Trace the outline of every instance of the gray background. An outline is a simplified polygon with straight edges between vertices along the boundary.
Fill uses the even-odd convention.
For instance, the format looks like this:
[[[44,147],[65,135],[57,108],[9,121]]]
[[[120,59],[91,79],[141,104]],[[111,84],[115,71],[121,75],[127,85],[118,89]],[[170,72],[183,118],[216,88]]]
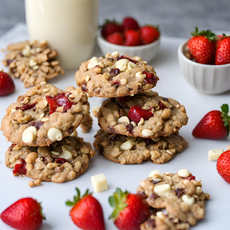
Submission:
[[[107,18],[114,18],[121,21],[125,16],[130,15],[135,17],[142,24],[155,24],[160,25],[162,35],[180,37],[186,38],[190,35],[190,31],[194,30],[195,26],[199,26],[200,29],[210,29],[216,31],[230,31],[230,0],[152,0],[100,0],[100,11],[99,22],[102,23]],[[15,25],[16,23],[25,21],[24,12],[24,0],[0,0],[0,36]]]

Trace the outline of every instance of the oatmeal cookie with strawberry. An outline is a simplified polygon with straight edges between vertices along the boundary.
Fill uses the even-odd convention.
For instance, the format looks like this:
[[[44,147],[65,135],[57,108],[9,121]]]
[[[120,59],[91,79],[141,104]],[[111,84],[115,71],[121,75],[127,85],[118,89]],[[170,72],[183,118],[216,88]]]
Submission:
[[[60,66],[58,61],[55,59],[57,55],[57,51],[53,49],[48,48],[47,41],[39,41],[33,40],[35,41],[27,41],[9,45],[7,49],[9,52],[3,61],[4,65],[9,67],[9,73],[12,77],[20,79],[24,84],[26,88],[34,86],[53,78],[58,76],[60,74],[64,74],[63,70]]]
[[[23,95],[18,97],[17,102],[10,105],[6,111],[6,114],[1,123],[1,129],[6,138],[13,143],[22,146],[26,145],[31,146],[46,146],[52,144],[53,142],[62,140],[65,136],[70,136],[74,131],[86,118],[89,114],[89,104],[87,96],[80,88],[68,87],[64,91],[50,84],[39,84],[28,91]]]
[[[7,167],[13,168],[13,175],[24,175],[30,177],[35,180],[39,179],[42,181],[51,181],[56,183],[60,183],[72,180],[79,176],[85,172],[88,166],[90,159],[94,156],[95,152],[92,148],[90,143],[84,142],[83,138],[80,138],[76,136],[72,136],[70,137],[66,137],[60,141],[55,142],[49,146],[41,147],[37,147],[21,146],[13,144],[11,145],[5,155],[5,163]]]
[[[176,134],[172,134],[167,137],[161,137],[153,139],[149,138],[134,137],[130,137],[122,135],[109,133],[100,129],[97,133],[95,137],[94,146],[99,152],[103,156],[107,159],[116,163],[125,164],[139,164],[146,160],[150,161],[157,164],[161,164],[166,162],[173,158],[176,153],[183,151],[184,148],[188,146],[188,144],[180,135]]]
[[[87,93],[91,96],[112,98],[113,97],[123,97],[129,95],[136,94],[150,89],[156,86],[157,82],[159,79],[156,74],[154,68],[147,64],[147,62],[143,60],[139,57],[133,57],[126,55],[119,56],[119,52],[114,52],[113,54],[108,54],[104,57],[99,58],[95,57],[83,63],[82,64],[79,69],[76,73],[75,78],[77,85],[80,86],[83,91]]]
[[[128,136],[148,138],[156,138],[162,136],[168,136],[173,133],[177,132],[183,126],[187,124],[188,120],[186,113],[185,107],[176,101],[172,99],[159,96],[157,92],[149,91],[143,93],[128,97],[124,97],[108,99],[104,101],[99,111],[98,116],[98,121],[101,128],[107,132],[120,134]]]
[[[195,225],[198,219],[204,219],[205,213],[205,200],[209,200],[210,196],[208,193],[204,193],[202,189],[202,185],[201,181],[197,181],[193,175],[186,169],[182,169],[175,173],[162,173],[158,170],[152,171],[149,176],[146,180],[140,182],[140,185],[137,189],[137,193],[143,195],[150,206],[156,209],[161,209],[161,212],[156,215],[162,219],[169,217],[172,220],[178,221],[174,223],[184,222],[190,225]]]

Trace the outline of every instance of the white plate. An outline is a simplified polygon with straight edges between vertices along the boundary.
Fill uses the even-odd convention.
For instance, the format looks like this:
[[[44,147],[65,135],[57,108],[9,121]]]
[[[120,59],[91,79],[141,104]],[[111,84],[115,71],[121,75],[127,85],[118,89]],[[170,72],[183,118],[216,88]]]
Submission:
[[[207,229],[211,230],[222,229],[222,230],[229,229],[227,222],[229,225],[230,189],[230,185],[225,182],[218,174],[216,170],[216,162],[208,162],[208,150],[221,148],[225,149],[229,143],[229,139],[227,140],[216,141],[200,139],[195,139],[191,134],[192,130],[201,118],[208,112],[215,109],[218,110],[223,103],[230,103],[230,93],[214,96],[200,94],[186,83],[178,64],[177,53],[177,47],[185,40],[169,37],[163,37],[161,46],[157,57],[150,64],[155,68],[160,80],[155,89],[161,95],[165,97],[170,97],[178,101],[185,106],[189,117],[189,122],[187,126],[182,128],[180,134],[189,142],[189,147],[179,154],[172,160],[166,164],[158,165],[148,162],[138,165],[121,165],[108,161],[98,154],[91,160],[89,167],[85,174],[70,182],[59,184],[47,182],[43,182],[41,187],[30,188],[27,183],[32,179],[25,177],[13,177],[11,169],[7,168],[4,164],[4,154],[7,150],[10,144],[5,141],[5,137],[1,133],[0,140],[1,151],[0,158],[0,212],[17,200],[24,197],[33,197],[42,203],[43,211],[46,217],[41,228],[43,230],[73,230],[78,229],[73,223],[69,216],[69,212],[70,208],[65,205],[65,201],[72,198],[75,193],[74,187],[79,187],[83,193],[88,187],[92,192],[90,177],[100,173],[104,173],[108,180],[109,190],[102,193],[93,193],[103,207],[106,229],[113,230],[117,229],[108,218],[112,211],[108,202],[108,197],[119,187],[134,193],[140,182],[148,177],[149,172],[155,169],[159,169],[163,172],[177,172],[179,169],[186,168],[192,172],[198,180],[202,180],[203,184],[203,190],[211,194],[211,200],[207,202],[205,219],[198,221],[197,225],[191,229],[202,230]],[[10,43],[22,41],[28,38],[25,25],[21,23],[10,31],[0,39],[0,49],[5,47]],[[0,119],[1,121],[9,104],[13,103],[19,95],[24,94],[27,90],[20,81],[16,79],[16,91],[11,95],[0,98]],[[49,82],[62,89],[70,85],[75,86],[74,71],[66,71],[66,74],[50,81]],[[95,117],[92,131],[87,134],[83,134],[78,128],[79,136],[92,143],[98,127]],[[90,98],[91,108],[98,106],[102,103],[103,99],[99,98]],[[101,56],[100,49],[96,48],[91,56]],[[0,222],[0,229],[7,230],[13,229]],[[5,54],[0,52],[0,60],[3,60]],[[0,62],[0,69],[4,68]]]

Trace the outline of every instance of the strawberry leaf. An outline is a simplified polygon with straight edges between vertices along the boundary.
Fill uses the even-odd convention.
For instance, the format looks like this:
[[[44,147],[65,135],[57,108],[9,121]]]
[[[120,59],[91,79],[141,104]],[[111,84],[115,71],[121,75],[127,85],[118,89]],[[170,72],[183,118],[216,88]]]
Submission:
[[[212,41],[216,41],[217,39],[216,33],[215,35],[211,30],[207,30],[199,31],[198,27],[195,27],[195,31],[190,33],[192,34],[190,35],[195,36],[204,36],[209,39],[210,43]]]
[[[230,128],[230,117],[228,113],[229,113],[229,108],[228,104],[223,104],[221,107],[222,114],[221,115],[222,119],[224,123],[225,128],[226,126],[227,136],[225,137],[228,137]]]

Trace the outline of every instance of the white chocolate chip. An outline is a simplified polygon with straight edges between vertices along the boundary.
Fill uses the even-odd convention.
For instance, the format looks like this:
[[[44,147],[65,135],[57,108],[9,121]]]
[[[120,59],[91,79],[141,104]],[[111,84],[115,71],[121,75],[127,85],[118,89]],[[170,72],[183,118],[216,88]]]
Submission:
[[[149,173],[149,177],[153,177],[156,173],[157,174],[161,176],[163,176],[163,175],[160,170],[154,170]]]
[[[40,120],[43,122],[45,122],[49,120],[49,118],[47,117],[45,117]]]
[[[25,130],[24,131],[22,135],[22,139],[24,143],[30,143],[34,140],[36,139],[37,131],[36,127],[32,126],[29,127]]]
[[[133,126],[134,127],[136,127],[136,124],[133,120],[131,123]]]
[[[169,150],[167,150],[165,151],[171,155],[174,154]]]
[[[47,83],[46,82],[42,82],[39,84],[43,85]]]
[[[158,142],[160,139],[161,138],[151,138],[153,141]]]
[[[30,67],[33,67],[37,65],[37,62],[35,60],[31,59],[29,63]]]
[[[187,177],[191,174],[190,173],[187,169],[182,169],[178,171],[178,176],[183,177]]]
[[[202,193],[202,189],[199,185],[197,188],[196,186],[196,191],[194,192],[198,195],[200,195]]]
[[[92,69],[94,67],[99,64],[98,59],[97,57],[93,57],[89,62],[88,66],[87,67],[88,69]]]
[[[116,66],[119,70],[123,72],[126,71],[127,67],[125,64],[120,64]]]
[[[60,153],[55,151],[51,151],[52,155],[57,156],[61,155],[60,154]]]
[[[214,150],[209,150],[208,153],[208,159],[209,161],[213,160],[217,160],[219,157],[224,151],[223,149],[212,149]]]
[[[22,54],[27,57],[29,57],[31,53],[31,50],[29,45],[27,45],[26,44],[25,49],[22,50]]]
[[[143,129],[142,131],[142,135],[148,137],[148,136],[152,136],[154,134],[151,130],[147,129]]]
[[[33,54],[35,53],[35,50],[31,49],[30,53],[31,51],[31,54]]]
[[[55,128],[50,128],[47,135],[48,135],[48,138],[52,141],[57,141],[55,140],[59,141],[62,140],[63,136],[61,131],[59,129]]]
[[[16,111],[16,109],[11,109],[10,113],[12,113]]]
[[[118,119],[118,123],[122,123],[129,124],[130,122],[128,117],[127,116],[123,116]]]
[[[146,75],[139,71],[139,73],[138,71],[135,75],[135,77],[141,80],[143,80],[146,76]]]
[[[109,188],[107,184],[107,179],[104,174],[97,174],[99,175],[95,175],[91,177],[91,181],[94,191],[98,193],[101,192],[108,190]]]
[[[131,141],[129,140],[125,142],[119,147],[123,150],[130,150],[134,145],[135,144]]]
[[[38,65],[35,65],[33,68],[33,70],[35,70],[39,69]]]
[[[62,151],[63,151],[61,155],[58,157],[63,158],[67,160],[73,159],[71,158],[73,157],[71,153],[71,152],[66,149],[65,146],[62,146]]]
[[[74,130],[73,133],[72,132],[70,136],[76,136],[77,138],[78,134],[76,130]]]
[[[137,61],[141,61],[142,59],[138,56],[136,56],[132,58],[133,60]]]
[[[121,85],[126,85],[127,83],[127,79],[121,79],[120,82]]]
[[[157,217],[161,219],[164,219],[165,217],[164,213],[160,211],[159,210],[156,214]]]
[[[98,115],[98,111],[99,113],[100,107],[99,106],[95,106],[95,108],[94,106],[92,110],[93,116],[97,117]]]
[[[39,47],[35,49],[36,53],[40,53],[41,51],[41,47],[40,49]]]
[[[85,79],[86,83],[87,82],[90,80],[90,76],[88,74]]]
[[[135,63],[131,62],[128,63],[128,68],[130,69],[138,67]]]
[[[114,56],[115,58],[119,57],[119,52],[116,51],[112,53],[111,56]]]
[[[138,124],[138,126],[144,124],[144,121],[146,121],[142,118],[141,118]]]
[[[192,197],[187,196],[189,195],[184,195],[183,194],[182,199],[186,204],[190,205],[194,204],[194,198]]]
[[[167,196],[169,193],[171,189],[171,186],[168,184],[163,184],[161,185],[156,185],[154,188],[154,193],[158,195],[159,196]]]
[[[129,61],[130,60],[125,59],[121,59],[119,60],[115,63],[115,67],[117,67],[119,65],[128,65]]]

